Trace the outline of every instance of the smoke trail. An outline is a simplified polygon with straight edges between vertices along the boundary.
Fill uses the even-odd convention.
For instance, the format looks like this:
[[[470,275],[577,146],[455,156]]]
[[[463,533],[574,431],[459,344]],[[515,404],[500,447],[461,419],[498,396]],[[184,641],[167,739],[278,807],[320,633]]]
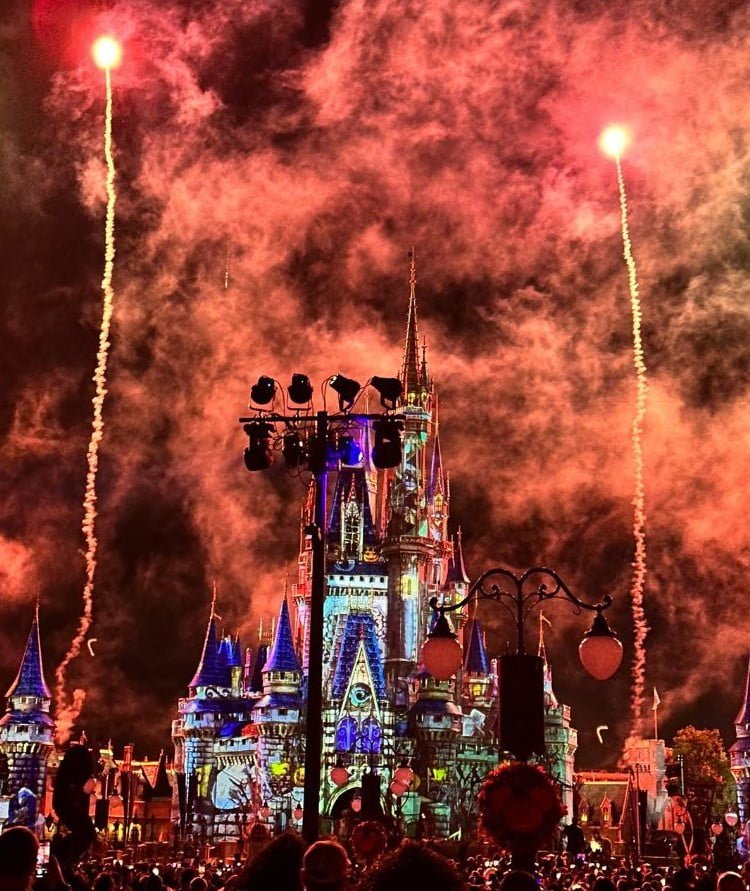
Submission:
[[[631,433],[634,473],[633,528],[635,551],[630,592],[631,596],[631,608],[634,626],[634,653],[631,673],[632,677],[631,698],[631,723],[630,736],[637,739],[640,735],[644,693],[646,658],[645,642],[649,630],[644,611],[644,591],[647,571],[646,522],[642,433],[648,389],[647,370],[645,365],[641,331],[642,317],[636,266],[632,251],[629,229],[627,201],[620,157],[618,153],[615,157],[621,214],[621,226],[624,258],[627,266],[632,315],[633,351],[633,360],[636,376],[636,390],[635,411],[632,422]]]
[[[103,408],[106,391],[106,374],[110,343],[109,337],[113,308],[114,293],[112,285],[115,251],[115,170],[112,146],[112,94],[110,68],[105,67],[106,101],[104,139],[104,152],[106,164],[106,197],[104,273],[102,278],[103,308],[99,336],[96,368],[94,373],[95,393],[92,401],[93,407],[92,427],[87,454],[87,472],[84,498],[82,529],[86,544],[85,560],[86,578],[82,594],[83,608],[76,633],[69,649],[56,671],[57,733],[60,744],[67,741],[72,727],[81,711],[85,697],[85,691],[76,688],[69,704],[65,690],[66,670],[71,661],[78,656],[92,622],[94,582],[98,544],[95,525],[97,496],[96,489],[100,444],[103,437]]]

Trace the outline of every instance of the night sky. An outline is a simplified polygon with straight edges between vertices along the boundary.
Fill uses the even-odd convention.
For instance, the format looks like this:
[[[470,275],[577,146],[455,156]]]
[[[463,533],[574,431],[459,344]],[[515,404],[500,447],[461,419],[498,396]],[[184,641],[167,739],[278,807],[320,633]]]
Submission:
[[[439,394],[442,452],[451,474],[453,520],[462,525],[471,577],[492,565],[553,565],[582,598],[613,593],[612,619],[632,656],[628,594],[633,548],[630,426],[634,397],[630,311],[614,164],[595,145],[601,127],[615,120],[631,127],[634,142],[623,160],[643,305],[645,354],[651,385],[644,439],[649,573],[644,600],[648,622],[647,700],[656,684],[665,736],[686,723],[720,727],[727,741],[740,698],[750,636],[747,596],[750,528],[745,492],[750,476],[749,348],[750,330],[750,4],[736,0],[346,0],[336,3],[248,0],[102,3],[3,0],[0,26],[0,678],[11,683],[38,595],[49,682],[75,631],[84,577],[80,525],[101,299],[104,201],[104,78],[89,56],[90,39],[107,29],[124,39],[124,64],[113,73],[118,202],[114,321],[99,484],[99,564],[95,594],[95,659],[85,653],[71,665],[70,684],[88,690],[80,727],[153,756],[169,742],[169,724],[198,660],[214,579],[224,622],[253,644],[259,618],[275,612],[297,547],[301,484],[278,464],[267,474],[248,475],[242,463],[243,435],[236,422],[256,376],[393,375],[400,365],[408,295],[408,250],[416,245],[420,325]],[[587,621],[556,604],[547,641],[559,697],[573,706],[582,767],[614,763],[628,729],[629,672],[601,685],[585,678],[575,651]],[[494,651],[512,634],[501,613],[484,609]],[[609,725],[600,746],[594,728]]]

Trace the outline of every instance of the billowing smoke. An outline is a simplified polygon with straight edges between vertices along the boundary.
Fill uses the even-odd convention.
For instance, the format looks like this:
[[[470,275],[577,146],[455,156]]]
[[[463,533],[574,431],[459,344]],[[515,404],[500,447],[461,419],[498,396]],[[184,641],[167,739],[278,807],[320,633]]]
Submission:
[[[118,304],[112,332],[106,442],[100,455],[97,659],[83,653],[70,667],[71,685],[89,691],[81,721],[92,735],[128,735],[155,752],[197,660],[215,577],[223,619],[250,639],[260,615],[276,611],[287,561],[294,559],[302,484],[280,468],[250,477],[241,464],[243,437],[236,422],[257,374],[304,371],[315,381],[337,371],[362,379],[398,369],[405,321],[409,247],[417,245],[420,323],[440,395],[443,450],[472,576],[496,563],[521,568],[547,562],[586,598],[614,593],[613,623],[632,647],[628,591],[633,552],[630,432],[634,391],[629,297],[622,263],[615,170],[595,146],[600,127],[614,120],[630,124],[635,142],[623,161],[638,262],[650,395],[643,436],[649,551],[645,604],[650,628],[646,688],[658,686],[666,734],[686,720],[730,725],[750,629],[744,606],[749,547],[743,491],[750,469],[748,411],[750,42],[746,2],[342,0],[322,16],[318,4],[237,0],[171,3],[123,0],[105,16],[80,22],[68,2],[66,28],[49,25],[55,3],[35,4],[34,32],[24,3],[9,19],[0,69],[13,110],[0,116],[0,201],[0,242],[5,280],[0,363],[5,393],[0,412],[0,540],[5,617],[29,616],[39,589],[47,665],[60,661],[74,629],[83,574],[79,512],[98,321],[104,170],[100,152],[101,80],[87,53],[66,45],[53,72],[41,62],[26,77],[20,60],[105,26],[123,37],[126,58],[114,78],[114,133],[118,171]],[[574,657],[583,622],[558,606],[547,641],[559,698],[573,705],[585,762],[615,757],[628,730],[628,672],[602,686],[584,679]],[[11,677],[27,623],[4,624],[3,667]],[[486,608],[496,648],[512,632]],[[601,747],[593,731],[601,723],[613,729]]]

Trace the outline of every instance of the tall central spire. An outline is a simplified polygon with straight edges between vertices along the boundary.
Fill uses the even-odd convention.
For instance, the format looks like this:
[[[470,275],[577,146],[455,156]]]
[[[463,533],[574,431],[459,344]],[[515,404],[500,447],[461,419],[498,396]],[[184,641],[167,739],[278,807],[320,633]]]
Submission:
[[[416,271],[415,250],[413,246],[410,256],[410,291],[405,348],[401,374],[404,394],[408,400],[408,394],[419,392],[421,382],[417,323],[416,286]]]

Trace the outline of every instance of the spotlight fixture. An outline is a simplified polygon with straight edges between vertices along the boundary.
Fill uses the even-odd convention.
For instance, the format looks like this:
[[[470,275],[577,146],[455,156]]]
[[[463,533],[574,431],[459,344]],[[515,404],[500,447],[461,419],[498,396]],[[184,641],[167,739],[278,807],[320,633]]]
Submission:
[[[381,405],[388,410],[392,410],[396,408],[396,404],[402,393],[403,389],[401,381],[397,378],[387,378],[376,376],[371,379],[370,383],[379,394],[381,398]]]
[[[257,420],[244,425],[243,429],[249,438],[249,444],[244,451],[244,462],[248,471],[259,471],[268,469],[274,460],[271,445],[271,436],[274,430],[273,425],[265,421]]]
[[[361,465],[364,459],[364,455],[360,446],[356,439],[349,435],[344,435],[339,438],[338,447],[338,456],[342,465],[348,467],[355,467]]]
[[[342,375],[334,375],[330,380],[330,384],[333,390],[338,393],[340,410],[345,411],[351,408],[361,389],[360,383],[352,379],[347,378]]]
[[[296,404],[306,404],[311,401],[313,393],[313,388],[307,375],[301,374],[293,374],[291,382],[287,389],[290,401]]]
[[[401,463],[402,457],[401,436],[400,432],[403,428],[403,422],[385,417],[374,422],[373,429],[375,440],[371,455],[373,465],[379,469],[386,469],[396,467]]]
[[[250,394],[251,401],[259,405],[265,405],[271,402],[275,396],[276,386],[275,381],[271,378],[267,376],[260,376],[256,384],[251,387]]]
[[[283,437],[282,453],[288,468],[294,468],[302,466],[306,462],[307,458],[305,442],[297,430],[288,430]]]

